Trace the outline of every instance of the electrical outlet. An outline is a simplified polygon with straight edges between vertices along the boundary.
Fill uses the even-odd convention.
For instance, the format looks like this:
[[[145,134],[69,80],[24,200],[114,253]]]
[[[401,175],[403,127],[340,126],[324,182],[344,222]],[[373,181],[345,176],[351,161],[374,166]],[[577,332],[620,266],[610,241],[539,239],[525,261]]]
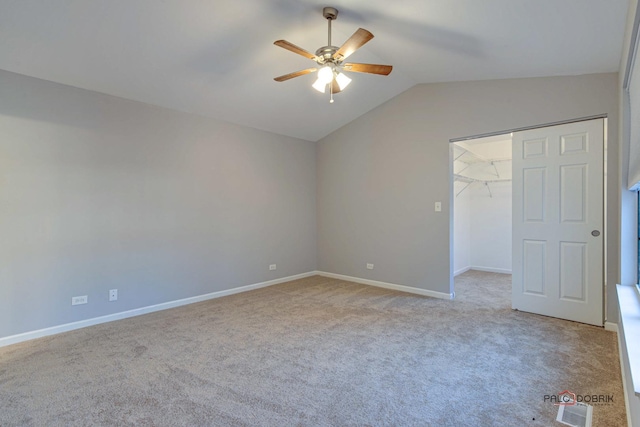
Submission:
[[[85,304],[88,302],[88,296],[86,295],[84,296],[80,296],[72,297],[72,305],[76,305]]]
[[[370,263],[367,263],[366,266],[367,269],[372,270],[374,269],[374,264]]]
[[[109,291],[109,301],[116,301],[118,298],[118,291],[117,289],[113,289]]]
[[[276,270],[277,267],[276,264],[272,264],[270,265],[269,266],[269,270],[272,271]]]
[[[441,212],[442,210],[442,206],[441,202],[435,202],[435,212]]]

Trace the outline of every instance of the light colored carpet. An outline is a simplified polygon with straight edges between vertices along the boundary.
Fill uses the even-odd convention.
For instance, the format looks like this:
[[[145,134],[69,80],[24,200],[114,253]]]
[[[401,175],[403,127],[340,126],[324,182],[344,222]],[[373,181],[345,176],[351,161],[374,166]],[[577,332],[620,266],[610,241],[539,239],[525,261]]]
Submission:
[[[567,389],[582,395],[613,395],[614,403],[594,406],[594,426],[626,426],[616,335],[600,328],[510,310],[510,276],[469,271],[456,279],[457,299],[450,301],[428,298],[317,276],[249,292],[0,348],[0,426],[58,425],[73,426],[104,425],[207,426],[364,426],[554,426],[558,408],[543,398]]]

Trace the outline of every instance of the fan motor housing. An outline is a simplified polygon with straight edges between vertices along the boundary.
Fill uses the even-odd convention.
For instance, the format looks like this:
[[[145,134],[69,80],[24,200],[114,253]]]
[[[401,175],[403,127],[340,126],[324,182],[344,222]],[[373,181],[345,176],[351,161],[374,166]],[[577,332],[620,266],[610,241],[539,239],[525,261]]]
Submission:
[[[332,58],[335,52],[337,52],[339,48],[335,46],[324,46],[320,48],[315,52],[317,58],[316,61],[321,65],[327,62],[338,62],[333,59]]]

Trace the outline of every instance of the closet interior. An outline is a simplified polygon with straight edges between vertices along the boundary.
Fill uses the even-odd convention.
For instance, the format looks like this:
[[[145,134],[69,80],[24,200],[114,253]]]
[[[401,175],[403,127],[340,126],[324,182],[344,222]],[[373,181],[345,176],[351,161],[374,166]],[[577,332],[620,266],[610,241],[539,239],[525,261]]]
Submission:
[[[471,269],[511,274],[511,227],[512,193],[511,183],[512,173],[512,140],[510,134],[475,139],[452,143],[454,218],[454,275],[459,274]]]

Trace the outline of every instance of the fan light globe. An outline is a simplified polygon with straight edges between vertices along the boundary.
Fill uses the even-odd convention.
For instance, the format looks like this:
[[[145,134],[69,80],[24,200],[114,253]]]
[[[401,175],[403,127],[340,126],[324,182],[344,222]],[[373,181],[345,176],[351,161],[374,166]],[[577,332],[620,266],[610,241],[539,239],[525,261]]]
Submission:
[[[333,71],[331,67],[329,66],[324,66],[318,70],[318,81],[320,81],[326,84],[330,83],[333,79]]]
[[[322,81],[318,78],[312,86],[313,88],[322,93],[325,93],[326,83]]]
[[[349,84],[352,80],[343,73],[338,73],[336,76],[336,81],[340,89],[341,90],[345,89]]]

